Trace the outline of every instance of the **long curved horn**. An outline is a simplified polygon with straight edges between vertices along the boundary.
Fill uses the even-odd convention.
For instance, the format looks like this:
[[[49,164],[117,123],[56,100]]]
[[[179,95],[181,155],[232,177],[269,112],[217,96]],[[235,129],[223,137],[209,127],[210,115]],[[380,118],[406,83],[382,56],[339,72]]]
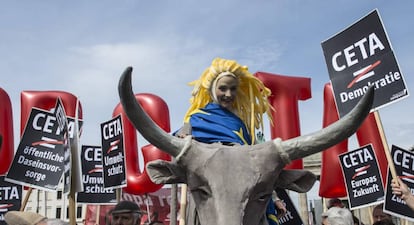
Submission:
[[[183,139],[177,138],[167,133],[156,125],[153,121],[142,108],[140,104],[138,103],[132,90],[131,79],[132,67],[128,67],[122,74],[119,82],[118,89],[119,94],[121,103],[126,114],[134,126],[141,134],[145,139],[158,148],[163,151],[175,157],[179,154],[185,143]]]
[[[338,143],[354,134],[369,113],[374,99],[374,87],[370,87],[363,97],[354,108],[354,109],[342,118],[341,119],[319,131],[307,135],[301,136],[287,140],[281,142],[281,146],[287,153],[291,160],[299,159],[324,150]]]

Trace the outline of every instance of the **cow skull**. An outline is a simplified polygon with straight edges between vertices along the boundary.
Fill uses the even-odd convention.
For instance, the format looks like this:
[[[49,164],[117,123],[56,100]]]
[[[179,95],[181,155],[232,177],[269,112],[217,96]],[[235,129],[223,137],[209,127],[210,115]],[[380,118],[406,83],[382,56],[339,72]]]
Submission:
[[[159,160],[148,163],[147,170],[152,180],[156,183],[186,183],[195,201],[201,225],[213,225],[258,225],[264,213],[268,201],[273,190],[277,187],[303,192],[309,191],[316,179],[310,172],[299,170],[283,170],[284,166],[292,160],[299,159],[322,151],[342,141],[354,133],[358,128],[370,111],[373,100],[373,88],[369,89],[367,93],[353,110],[344,117],[333,124],[317,132],[283,141],[279,138],[255,145],[233,146],[226,146],[219,144],[208,144],[197,142],[189,136],[184,139],[177,138],[167,133],[157,126],[148,116],[136,100],[131,85],[131,78],[132,68],[128,67],[121,76],[119,84],[119,93],[122,105],[128,117],[136,128],[150,143],[174,157],[176,162],[170,162]]]

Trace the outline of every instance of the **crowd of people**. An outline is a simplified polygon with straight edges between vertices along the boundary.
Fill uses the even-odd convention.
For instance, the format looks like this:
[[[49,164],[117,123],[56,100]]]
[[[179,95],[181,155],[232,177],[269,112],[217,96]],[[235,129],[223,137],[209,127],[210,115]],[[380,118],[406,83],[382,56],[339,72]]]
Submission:
[[[327,211],[321,214],[321,225],[364,225],[345,205],[341,199],[333,198],[327,202]],[[106,225],[140,225],[141,223],[142,212],[136,203],[128,201],[121,201],[111,210],[109,212],[106,218]],[[68,225],[69,223],[59,219],[48,218],[37,213],[21,211],[11,211],[5,214],[5,222],[9,225]],[[392,186],[393,194],[395,194],[406,202],[412,209],[411,202],[414,197],[407,185],[399,178],[392,181]],[[383,204],[378,204],[373,208],[372,217],[373,225],[395,225],[392,216],[383,211]],[[285,207],[277,197],[278,196],[273,196],[273,206],[274,210],[279,210],[279,216],[283,215],[286,211]],[[164,225],[162,221],[155,220],[150,222],[148,225]]]
[[[321,225],[364,225],[364,223],[356,216],[343,204],[341,200],[337,198],[333,198],[328,201],[327,206],[327,211],[321,214]],[[384,212],[383,207],[384,209],[384,202],[374,206],[372,210],[371,221],[367,224],[378,225],[395,225],[400,223],[396,223],[398,219]],[[401,185],[397,188],[396,184],[393,185],[393,190],[400,190]],[[402,192],[409,190],[406,186],[401,189],[408,189]],[[410,198],[413,197],[412,193]],[[408,193],[405,194],[409,195]],[[396,196],[402,196],[401,195]]]
[[[328,201],[327,206],[327,211],[321,214],[321,218],[322,220],[321,225],[364,225],[345,205],[339,198],[333,198]],[[128,201],[120,201],[113,209],[109,211],[105,221],[107,225],[140,225],[143,213],[136,203]],[[11,211],[5,214],[5,222],[9,225],[68,225],[69,223],[59,219],[51,219],[37,213],[21,211]],[[373,225],[396,225],[393,221],[393,217],[383,211],[383,204],[378,204],[373,208],[372,217]],[[150,222],[148,225],[164,225],[162,221],[155,220]],[[408,187],[400,187],[404,185],[400,179],[401,185],[397,188],[393,188],[393,190],[408,189]],[[283,204],[277,208],[278,208],[282,214],[286,212]],[[273,199],[275,205],[281,200]],[[407,196],[408,199],[414,197],[411,193],[411,196]],[[401,191],[407,195],[410,195],[405,191]]]
[[[258,79],[249,72],[247,67],[239,65],[236,61],[216,58],[212,63],[203,73],[199,79],[191,83],[194,87],[190,101],[190,106],[184,118],[184,126],[173,134],[181,138],[190,135],[198,141],[206,143],[220,143],[226,145],[252,145],[261,141],[256,138],[256,130],[261,129],[263,132],[263,114],[267,115],[272,122],[271,112],[272,108],[267,99],[271,94],[270,90]],[[322,225],[363,225],[343,203],[339,198],[329,199],[327,206],[328,210],[321,215]],[[110,211],[106,218],[107,225],[140,225],[142,213],[136,203],[128,201],[121,201]],[[50,219],[36,213],[28,212],[12,211],[5,214],[5,222],[10,225],[64,225],[68,223],[58,219]],[[285,205],[275,196],[268,201],[265,217],[269,225],[278,225],[278,219],[286,213]],[[406,202],[409,207],[414,210],[414,197],[407,185],[398,178],[391,183],[393,193]],[[383,212],[383,204],[374,207],[372,217],[375,225],[394,225],[393,221],[391,216]],[[194,212],[195,218],[190,218],[195,224],[199,224],[197,214]],[[162,221],[152,221],[148,225],[162,225]],[[190,211],[195,210],[194,205],[190,204]]]

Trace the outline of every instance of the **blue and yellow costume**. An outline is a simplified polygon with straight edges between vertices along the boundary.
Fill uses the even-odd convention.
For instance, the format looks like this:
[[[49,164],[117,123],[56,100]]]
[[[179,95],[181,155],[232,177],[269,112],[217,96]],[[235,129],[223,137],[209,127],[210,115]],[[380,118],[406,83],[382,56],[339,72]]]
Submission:
[[[190,106],[184,118],[184,122],[186,129],[182,129],[176,132],[175,135],[186,134],[191,134],[197,141],[205,143],[214,143],[250,145],[255,143],[255,130],[259,129],[263,130],[263,114],[267,114],[270,121],[272,121],[270,110],[273,109],[267,100],[271,93],[269,89],[265,87],[263,83],[249,72],[247,67],[239,65],[236,61],[216,58],[208,68],[204,71],[199,80],[194,81],[189,84],[194,86],[190,102]],[[232,106],[233,111],[229,111],[218,104],[212,93],[214,88],[214,82],[225,73],[230,74],[239,81],[235,100]],[[270,225],[274,224],[272,218],[276,218],[273,201],[270,199],[266,213],[266,217]]]
[[[190,122],[192,130],[192,134],[195,139],[200,142],[207,143],[216,143],[218,142],[226,144],[231,143],[237,143],[241,145],[251,144],[251,139],[246,127],[243,122],[233,113],[222,107],[218,104],[214,103],[209,103],[205,107],[201,109],[197,112],[191,115]]]

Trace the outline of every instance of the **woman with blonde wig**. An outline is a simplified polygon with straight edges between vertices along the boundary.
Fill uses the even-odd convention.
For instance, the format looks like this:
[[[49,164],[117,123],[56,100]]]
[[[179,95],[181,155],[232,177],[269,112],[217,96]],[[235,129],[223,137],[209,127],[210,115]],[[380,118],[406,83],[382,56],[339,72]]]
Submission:
[[[246,66],[242,66],[233,60],[228,60],[220,58],[215,58],[210,66],[204,71],[199,79],[189,83],[194,87],[190,101],[190,106],[185,116],[184,121],[185,127],[175,134],[179,136],[183,136],[191,134],[197,141],[208,143],[220,142],[226,144],[255,144],[255,130],[259,129],[263,132],[263,114],[267,114],[271,121],[271,107],[267,99],[271,93],[260,80],[251,74]]]
[[[209,67],[204,71],[199,79],[189,83],[194,86],[190,100],[190,106],[184,118],[184,126],[173,135],[180,137],[184,137],[190,135],[199,142],[208,143],[220,143],[226,145],[251,145],[257,142],[255,139],[255,133],[257,129],[263,134],[263,114],[267,114],[270,121],[272,121],[271,112],[272,108],[268,101],[271,91],[257,78],[251,74],[246,66],[242,66],[235,61],[219,58],[215,58]],[[195,209],[193,200],[190,198],[187,217],[188,224],[199,224],[197,213]],[[273,202],[269,202],[266,217],[269,224],[277,224],[277,219]],[[279,210],[283,213],[287,210],[283,205]]]

